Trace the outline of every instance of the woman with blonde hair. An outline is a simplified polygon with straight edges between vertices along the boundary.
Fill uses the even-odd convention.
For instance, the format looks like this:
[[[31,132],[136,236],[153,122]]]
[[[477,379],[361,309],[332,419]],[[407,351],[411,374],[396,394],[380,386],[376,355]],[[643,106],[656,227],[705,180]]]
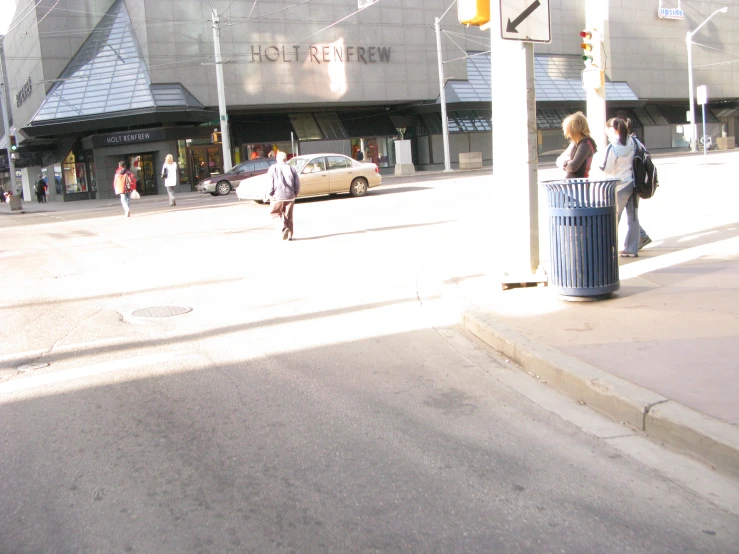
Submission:
[[[566,117],[562,125],[564,137],[570,141],[570,146],[557,158],[556,165],[566,172],[566,178],[588,178],[593,156],[597,150],[595,142],[591,137],[588,122],[583,112],[577,112]]]
[[[162,167],[162,171],[161,176],[164,181],[164,185],[166,188],[169,198],[169,206],[176,206],[176,202],[174,194],[174,188],[177,183],[177,164],[173,159],[173,155],[168,154]]]

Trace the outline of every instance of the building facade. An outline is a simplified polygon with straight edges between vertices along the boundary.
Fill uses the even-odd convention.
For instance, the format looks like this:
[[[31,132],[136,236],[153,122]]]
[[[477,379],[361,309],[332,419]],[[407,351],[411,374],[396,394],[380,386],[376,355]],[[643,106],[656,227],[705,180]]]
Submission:
[[[35,3],[19,2],[14,22],[1,44],[11,133],[19,139],[18,163],[27,197],[40,172],[49,183],[50,199],[69,201],[111,197],[113,172],[121,159],[137,174],[141,194],[163,194],[160,169],[166,155],[172,153],[179,165],[179,189],[190,190],[202,179],[223,171],[211,3],[206,0],[43,0]],[[412,141],[414,162],[418,168],[443,167],[437,44],[433,21],[449,8],[449,0],[383,0],[358,11],[358,0],[295,0],[291,2],[211,1],[219,12],[218,30],[233,163],[266,156],[276,148],[292,154],[330,151],[363,156],[390,172],[395,164],[393,142],[402,135]],[[609,114],[627,114],[650,149],[687,149],[688,69],[685,35],[722,6],[719,2],[668,3],[657,0],[611,0],[604,36],[607,59],[607,105]],[[489,33],[459,25],[454,7],[443,19],[441,39],[452,158],[456,164],[460,152],[481,151],[486,162],[492,159],[490,87],[505,86],[505,75],[490,75]],[[569,113],[586,108],[578,37],[585,20],[585,0],[550,0],[551,44],[536,44],[536,90],[540,156],[554,155],[564,148],[560,122]],[[707,85],[710,99],[705,118],[714,141],[734,147],[739,79],[731,52],[739,52],[739,11],[715,16],[693,38],[694,84]]]

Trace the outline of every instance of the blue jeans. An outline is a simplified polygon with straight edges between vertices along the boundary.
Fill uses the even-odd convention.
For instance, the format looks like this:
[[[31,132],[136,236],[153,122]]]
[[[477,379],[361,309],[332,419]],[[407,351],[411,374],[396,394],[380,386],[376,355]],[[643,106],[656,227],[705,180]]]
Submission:
[[[627,219],[627,233],[625,238],[623,250],[630,254],[637,254],[639,245],[640,229],[638,218],[636,203],[636,194],[633,182],[617,192],[617,199],[618,221],[620,222],[621,216],[625,208]]]
[[[130,193],[123,193],[118,196],[120,196],[122,205],[124,210],[124,214],[127,216],[130,210]]]

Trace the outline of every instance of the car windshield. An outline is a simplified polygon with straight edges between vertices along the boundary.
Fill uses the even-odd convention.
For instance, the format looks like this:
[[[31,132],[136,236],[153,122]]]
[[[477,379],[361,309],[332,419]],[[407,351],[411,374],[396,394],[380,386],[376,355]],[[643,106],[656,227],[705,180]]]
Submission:
[[[299,172],[301,171],[308,161],[307,158],[292,158],[286,162],[287,164],[292,166],[295,167],[296,171]]]

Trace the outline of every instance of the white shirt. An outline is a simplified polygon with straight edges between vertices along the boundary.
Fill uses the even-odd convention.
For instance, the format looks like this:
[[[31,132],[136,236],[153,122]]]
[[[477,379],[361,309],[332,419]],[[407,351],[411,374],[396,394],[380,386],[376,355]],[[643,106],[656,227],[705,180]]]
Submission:
[[[162,168],[162,174],[165,168],[167,169],[167,176],[163,184],[168,187],[173,187],[177,185],[177,163],[173,162],[172,164],[168,164],[165,162]]]

